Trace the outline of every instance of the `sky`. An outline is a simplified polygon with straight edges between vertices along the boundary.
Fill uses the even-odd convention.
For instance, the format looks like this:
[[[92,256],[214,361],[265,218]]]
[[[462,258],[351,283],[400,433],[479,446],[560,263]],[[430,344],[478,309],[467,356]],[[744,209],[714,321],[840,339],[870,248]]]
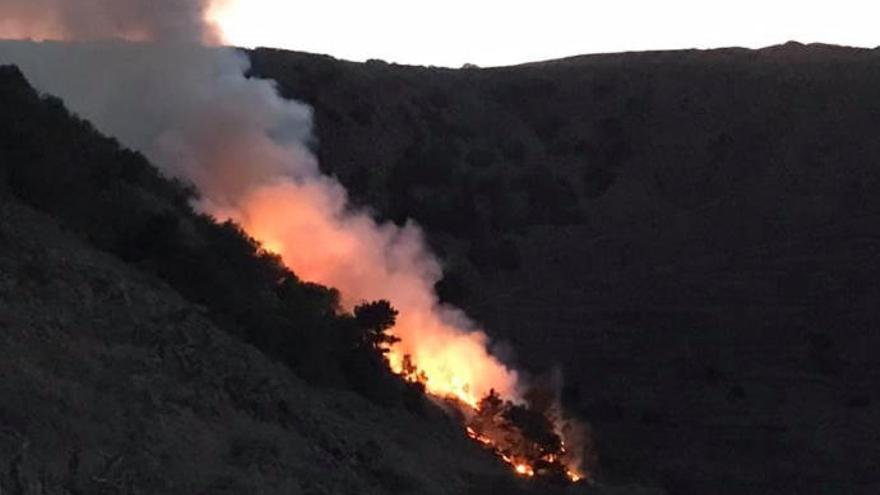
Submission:
[[[390,62],[455,67],[468,63],[484,66],[507,65],[589,53],[736,46],[755,48],[783,43],[790,40],[868,47],[880,46],[880,31],[877,27],[880,1],[839,0],[829,1],[749,0],[732,1],[690,0],[645,1],[641,0],[532,0],[381,0],[363,1],[329,0],[215,0],[210,17],[219,24],[226,42],[240,46],[266,46],[329,54],[339,58],[361,61],[373,58]]]

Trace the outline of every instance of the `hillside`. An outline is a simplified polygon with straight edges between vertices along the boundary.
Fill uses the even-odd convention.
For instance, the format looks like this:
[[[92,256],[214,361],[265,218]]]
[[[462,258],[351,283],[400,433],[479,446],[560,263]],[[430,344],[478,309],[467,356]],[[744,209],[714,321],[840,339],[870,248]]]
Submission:
[[[2,278],[0,313],[5,331],[0,361],[0,459],[3,493],[181,493],[461,493],[506,474],[462,436],[454,424],[416,418],[407,412],[382,409],[351,393],[328,393],[309,387],[285,368],[212,326],[203,309],[187,302],[165,285],[72,238],[51,219],[5,199],[0,204],[0,271]]]
[[[880,456],[878,333],[880,286],[880,166],[880,51],[791,43],[756,51],[742,49],[597,55],[504,68],[453,70],[392,65],[379,61],[357,64],[320,56],[271,50],[252,51],[253,74],[278,80],[283,94],[315,106],[320,164],[343,181],[358,202],[375,208],[379,216],[399,221],[410,216],[422,224],[447,266],[447,277],[438,287],[443,297],[467,309],[495,335],[510,342],[521,363],[538,371],[558,363],[565,370],[567,402],[593,423],[605,476],[650,480],[677,494],[877,493],[880,481],[873,464]]]
[[[333,305],[333,290],[302,282],[235,228],[195,214],[187,204],[188,192],[181,185],[163,178],[142,156],[123,149],[68,112],[57,98],[38,96],[15,67],[0,67],[0,390],[0,491],[14,495],[95,493],[216,494],[288,493],[317,495],[346,493],[403,494],[657,493],[632,487],[618,489],[584,484],[565,486],[517,478],[505,464],[467,438],[461,426],[412,388],[372,365],[371,351],[345,346],[358,321]]]

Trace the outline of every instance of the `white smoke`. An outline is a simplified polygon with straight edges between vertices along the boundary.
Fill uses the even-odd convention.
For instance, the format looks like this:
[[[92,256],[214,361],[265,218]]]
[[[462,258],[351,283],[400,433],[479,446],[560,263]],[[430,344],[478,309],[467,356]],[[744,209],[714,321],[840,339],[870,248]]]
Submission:
[[[307,106],[277,97],[273,83],[268,81],[244,78],[249,62],[241,52],[226,48],[208,48],[195,45],[161,45],[114,42],[66,43],[2,42],[0,46],[0,60],[18,65],[33,85],[41,91],[58,96],[74,111],[127,146],[143,152],[167,174],[184,179],[196,185],[205,198],[223,206],[230,206],[248,190],[281,177],[302,178],[318,176],[316,163],[304,146],[311,133],[311,110]]]
[[[350,210],[344,188],[333,179],[322,175],[306,145],[311,135],[311,110],[304,105],[279,97],[272,82],[246,77],[248,57],[234,49],[197,45],[213,38],[212,29],[202,21],[207,0],[31,0],[27,2],[0,0],[0,36],[81,40],[112,38],[161,41],[145,45],[110,40],[69,43],[0,42],[0,63],[15,63],[38,90],[61,97],[69,108],[127,146],[142,152],[168,176],[178,177],[195,185],[201,196],[196,207],[219,218],[235,220],[268,248],[281,254],[286,264],[302,278],[339,289],[347,310],[365,300],[388,299],[400,312],[394,333],[402,339],[389,354],[393,368],[400,369],[405,355],[428,376],[427,389],[434,393],[454,395],[474,405],[493,388],[505,399],[521,402],[523,393],[517,374],[489,353],[489,339],[459,310],[440,304],[433,287],[442,275],[439,264],[426,247],[421,231],[413,225],[378,224],[367,214]]]
[[[0,38],[15,39],[93,40],[115,38],[146,41],[185,42],[211,42],[218,39],[214,29],[202,20],[209,0],[0,0]]]
[[[473,403],[493,388],[508,398],[519,400],[517,376],[487,352],[488,340],[460,311],[440,305],[432,288],[441,275],[440,266],[426,248],[420,231],[414,226],[377,225],[367,214],[349,211],[345,190],[335,180],[321,175],[305,144],[311,134],[311,115],[309,107],[278,97],[272,82],[246,78],[247,58],[237,50],[186,45],[148,45],[117,42],[63,43],[8,42],[0,44],[0,61],[16,63],[39,90],[61,97],[71,109],[126,145],[143,152],[167,174],[193,183],[203,196],[198,206],[209,214],[238,221],[255,237],[282,255],[286,263],[303,278],[338,288],[348,309],[365,300],[386,298],[401,312],[394,332],[403,339],[392,354],[393,365],[409,354],[417,366],[429,374],[429,390],[460,395]]]

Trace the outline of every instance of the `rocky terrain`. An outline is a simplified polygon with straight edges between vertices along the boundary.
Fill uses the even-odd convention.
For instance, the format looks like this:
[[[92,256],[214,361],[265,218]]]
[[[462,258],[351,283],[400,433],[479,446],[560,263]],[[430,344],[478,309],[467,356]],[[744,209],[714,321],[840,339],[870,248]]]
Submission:
[[[283,94],[314,105],[322,167],[342,180],[358,201],[397,221],[410,216],[422,223],[448,268],[438,290],[484,323],[491,334],[510,342],[520,363],[540,372],[557,363],[565,372],[567,402],[594,425],[604,476],[658,483],[673,494],[876,493],[880,487],[876,461],[880,458],[879,363],[880,237],[880,51],[791,43],[756,51],[740,49],[596,55],[503,68],[454,70],[393,65],[378,61],[357,64],[314,55],[268,50],[252,51],[253,74],[278,80]]]

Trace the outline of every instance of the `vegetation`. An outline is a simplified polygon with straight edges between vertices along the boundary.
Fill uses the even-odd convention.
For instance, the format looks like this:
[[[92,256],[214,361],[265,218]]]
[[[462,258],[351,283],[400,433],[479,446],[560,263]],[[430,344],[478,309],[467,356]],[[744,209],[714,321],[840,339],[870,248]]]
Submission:
[[[559,460],[566,452],[561,438],[554,430],[554,426],[549,419],[550,413],[534,400],[530,400],[527,404],[516,404],[502,399],[494,389],[488,393],[479,403],[478,413],[469,421],[469,427],[478,434],[493,439],[492,447],[503,455],[518,462],[525,462],[534,469],[535,474],[543,480],[565,484],[568,480],[564,466]]]
[[[453,71],[379,63],[355,64],[320,56],[270,50],[252,51],[253,75],[275,79],[282,94],[314,105],[322,169],[338,177],[356,199],[387,219],[416,218],[444,262],[446,276],[437,286],[443,299],[460,305],[513,347],[525,368],[558,361],[566,372],[563,396],[595,425],[605,476],[659,480],[672,493],[797,493],[825,484],[831,491],[856,493],[870,471],[868,415],[875,413],[877,360],[864,350],[876,348],[879,288],[878,235],[880,172],[872,157],[880,155],[875,129],[880,119],[878,51],[791,44],[757,51],[743,49],[603,55],[506,68]],[[96,173],[100,161],[67,152],[57,163],[85,162],[98,180],[112,183],[103,204],[138,205],[128,214],[137,221],[95,226],[76,223],[90,215],[69,213],[104,200],[72,197],[64,185],[29,183],[26,162],[60,139],[33,125],[29,148],[3,128],[1,182],[34,205],[69,197],[53,209],[70,226],[95,237],[94,241],[186,289],[187,261],[172,269],[154,253],[169,249],[226,268],[226,259],[200,246],[215,237],[234,240],[254,258],[263,255],[230,227],[210,226],[169,204],[186,203],[177,186],[163,197],[160,186],[136,187],[120,179],[120,170],[148,182],[149,170],[126,166]],[[382,358],[354,360],[360,330],[353,315],[326,318],[321,308],[332,306],[332,292],[293,280],[282,290],[271,271],[254,270],[267,282],[215,296],[234,302],[250,291],[248,304],[210,305],[212,285],[190,287],[187,297],[200,300],[226,328],[288,345],[259,344],[270,353],[289,352],[283,359],[311,380],[357,388],[357,368]],[[28,112],[13,108],[23,85],[4,79],[1,110],[12,126]],[[185,250],[166,245],[152,231],[178,233]],[[236,278],[215,273],[210,280],[224,287]],[[831,334],[834,346],[817,345],[816,334]],[[39,172],[65,182],[68,171]],[[122,216],[102,209],[100,219]],[[66,139],[71,149],[83,149],[76,140]]]
[[[447,277],[437,289],[444,301],[463,306],[474,299],[464,287],[521,269],[520,235],[531,227],[543,225],[566,226],[584,223],[591,201],[602,196],[615,182],[621,169],[639,156],[646,116],[651,106],[651,89],[646,79],[613,80],[602,75],[572,74],[550,66],[537,69],[446,70],[372,63],[358,64],[276,50],[261,49],[251,52],[253,74],[277,80],[283,95],[313,104],[321,146],[316,149],[323,170],[340,178],[356,202],[371,207],[380,217],[400,223],[412,218],[425,228],[433,248],[444,257]],[[615,92],[625,92],[632,97],[616,99]]]
[[[419,417],[394,410],[381,410],[350,394],[309,389],[240,341],[246,341],[313,383],[354,390],[380,405],[428,414],[423,386],[404,382],[387,370],[386,352],[398,340],[389,333],[398,313],[387,300],[361,303],[350,314],[341,310],[338,291],[301,280],[233,223],[220,223],[195,213],[189,206],[194,191],[160,176],[141,155],[126,150],[68,112],[58,99],[40,97],[13,67],[0,67],[0,196],[4,218],[0,225],[3,313],[5,346],[1,346],[0,417],[4,432],[0,437],[0,492],[21,493],[38,484],[49,492],[92,493],[140,490],[157,493],[367,493],[470,493],[486,493],[485,487],[499,487],[500,493],[563,493],[560,487],[519,484],[512,474],[468,444],[465,435],[429,414]],[[224,337],[217,327],[239,339]]]
[[[410,386],[390,373],[384,363],[386,348],[397,340],[386,333],[395,322],[396,312],[386,300],[360,305],[352,315],[341,311],[337,290],[302,281],[283,265],[279,257],[264,250],[232,222],[220,223],[194,212],[189,204],[195,192],[176,181],[166,179],[139,154],[122,148],[117,141],[101,136],[89,123],[72,116],[58,99],[38,96],[14,67],[1,67],[0,72],[0,106],[3,110],[4,125],[0,127],[0,187],[19,199],[60,219],[64,225],[99,247],[162,279],[188,299],[204,306],[215,324],[280,360],[311,382],[330,386],[352,388],[383,404],[413,403]]]
[[[284,95],[313,104],[322,169],[338,177],[355,198],[389,219],[415,218],[442,259],[446,276],[437,286],[442,299],[457,304],[514,349],[520,366],[538,373],[548,363],[559,363],[565,371],[564,397],[595,426],[604,475],[657,480],[673,493],[799,493],[825,485],[831,493],[871,493],[865,439],[876,435],[862,419],[875,410],[878,364],[864,349],[877,348],[878,326],[880,223],[880,141],[875,137],[880,118],[880,50],[789,43],[760,50],[732,49],[595,55],[499,68],[452,70],[384,64],[360,64],[300,53],[263,49],[250,52],[255,75],[276,80]],[[836,345],[817,352],[812,334],[832,334]],[[850,399],[835,390],[852,390]]]

